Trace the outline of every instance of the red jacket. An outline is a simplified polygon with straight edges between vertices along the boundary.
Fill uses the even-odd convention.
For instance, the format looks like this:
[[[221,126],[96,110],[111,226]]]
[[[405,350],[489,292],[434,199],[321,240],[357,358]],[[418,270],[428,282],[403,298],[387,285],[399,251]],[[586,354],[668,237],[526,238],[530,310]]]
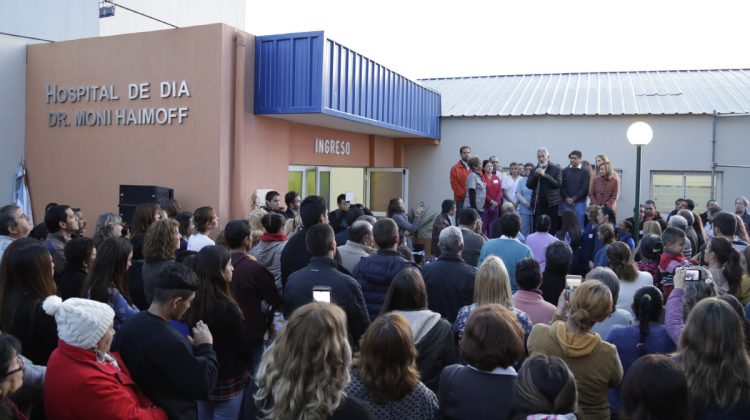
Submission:
[[[497,202],[499,208],[502,204],[503,198],[502,185],[502,181],[500,177],[495,174],[488,176],[482,171],[482,177],[487,187],[485,203],[484,204],[484,208],[490,208],[490,200],[493,200]]]
[[[118,354],[112,353],[118,363],[121,371],[109,364],[105,365],[98,363],[94,353],[69,345],[61,340],[49,359],[44,387],[44,400],[47,419],[168,419],[165,411],[157,407],[153,407],[152,403],[138,388]]]
[[[451,167],[450,172],[450,182],[454,195],[454,199],[459,206],[464,201],[466,194],[466,181],[468,176],[471,171],[467,166],[466,167],[460,159],[456,164]]]

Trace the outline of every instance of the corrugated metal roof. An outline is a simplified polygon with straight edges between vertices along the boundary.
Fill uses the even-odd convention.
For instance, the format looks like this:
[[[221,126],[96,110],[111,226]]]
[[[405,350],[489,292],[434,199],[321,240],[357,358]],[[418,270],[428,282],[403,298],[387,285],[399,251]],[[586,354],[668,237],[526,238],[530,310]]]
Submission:
[[[423,79],[418,82],[441,93],[443,117],[468,116],[527,116],[550,115],[664,115],[725,113],[732,114],[750,112],[750,69],[724,69],[720,70],[691,70],[543,74]]]

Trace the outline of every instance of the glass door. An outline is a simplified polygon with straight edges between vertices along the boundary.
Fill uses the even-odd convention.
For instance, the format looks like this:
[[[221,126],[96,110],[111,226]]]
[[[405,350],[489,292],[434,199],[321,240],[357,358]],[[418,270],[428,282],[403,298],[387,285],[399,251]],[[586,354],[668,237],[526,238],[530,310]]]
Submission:
[[[306,167],[302,166],[293,165],[289,165],[289,177],[287,187],[287,191],[296,191],[299,195],[303,197],[307,196],[307,174]]]
[[[368,168],[366,171],[366,205],[373,213],[376,216],[382,217],[386,215],[388,204],[391,199],[399,197],[403,199],[407,212],[409,211],[408,198],[408,168]]]
[[[330,202],[331,176],[331,167],[324,167],[297,165],[290,165],[288,168],[288,191],[297,191],[303,198],[310,195],[319,195],[325,198],[327,202]]]
[[[324,198],[329,206],[330,208],[331,200],[331,167],[316,167],[316,194]]]

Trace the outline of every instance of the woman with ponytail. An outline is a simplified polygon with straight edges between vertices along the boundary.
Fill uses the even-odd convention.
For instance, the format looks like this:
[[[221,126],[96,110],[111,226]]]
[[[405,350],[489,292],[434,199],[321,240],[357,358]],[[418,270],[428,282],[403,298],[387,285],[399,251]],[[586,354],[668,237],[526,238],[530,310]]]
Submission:
[[[599,335],[591,331],[593,325],[606,319],[612,311],[613,304],[611,290],[599,280],[586,280],[570,294],[569,304],[565,304],[570,291],[566,289],[561,296],[560,305],[566,314],[564,321],[556,321],[550,325],[538,324],[534,326],[528,340],[528,353],[559,357],[567,364],[574,376],[578,392],[578,401],[581,412],[586,418],[609,418],[610,413],[607,390],[619,385],[623,374],[622,366],[617,354],[615,346],[603,341]]]
[[[714,237],[708,242],[704,251],[704,257],[712,276],[718,290],[734,295],[739,298],[740,287],[742,278],[742,270],[739,253],[734,249],[731,242],[727,239],[723,237]]]
[[[633,298],[632,309],[638,324],[629,326],[615,326],[607,336],[606,341],[616,346],[618,355],[623,367],[623,371],[626,375],[629,368],[638,358],[647,354],[660,353],[673,353],[676,349],[676,345],[667,332],[664,326],[659,323],[664,310],[664,302],[662,293],[655,286],[648,286],[638,289]],[[613,413],[618,413],[620,404],[620,393],[619,388],[609,391],[610,406]]]

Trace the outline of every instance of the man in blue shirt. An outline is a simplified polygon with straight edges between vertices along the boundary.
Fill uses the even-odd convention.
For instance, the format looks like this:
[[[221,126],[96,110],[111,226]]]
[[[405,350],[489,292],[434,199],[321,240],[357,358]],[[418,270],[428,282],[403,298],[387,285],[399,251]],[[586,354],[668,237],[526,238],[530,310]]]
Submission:
[[[498,256],[504,263],[509,275],[511,286],[513,293],[518,289],[515,280],[515,270],[517,262],[523,258],[534,257],[531,249],[517,239],[520,229],[521,221],[519,216],[514,213],[504,213],[499,220],[502,237],[487,241],[482,249],[479,260],[480,267],[485,258],[491,255]]]

